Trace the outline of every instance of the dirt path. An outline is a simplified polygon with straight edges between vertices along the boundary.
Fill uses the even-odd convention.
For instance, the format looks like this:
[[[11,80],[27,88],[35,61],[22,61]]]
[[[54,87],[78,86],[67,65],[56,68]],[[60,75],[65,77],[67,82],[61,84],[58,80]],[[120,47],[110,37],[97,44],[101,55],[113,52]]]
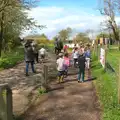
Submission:
[[[7,83],[8,83],[11,88],[12,88],[13,96],[13,110],[15,115],[18,115],[24,113],[29,106],[31,101],[38,95],[37,90],[39,86],[40,88],[41,82],[41,81],[43,78],[42,74],[43,70],[43,65],[45,64],[49,66],[53,64],[54,64],[55,59],[53,58],[56,57],[52,54],[50,54],[47,58],[46,63],[42,64],[39,63],[35,65],[37,72],[37,74],[35,74],[31,73],[31,68],[30,71],[30,76],[28,77],[25,76],[25,63],[23,62],[14,67],[15,68],[8,69],[1,71],[0,72],[0,84]]]
[[[66,78],[64,83],[60,84],[55,83],[57,82],[52,82],[50,85],[51,89],[50,92],[44,95],[39,97],[34,103],[36,105],[30,106],[29,107],[30,100],[29,96],[32,94],[33,96],[37,95],[37,89],[40,85],[40,80],[42,79],[42,75],[43,65],[39,64],[36,65],[37,67],[38,74],[32,74],[28,77],[25,77],[25,73],[24,71],[25,67],[25,63],[22,63],[11,69],[5,70],[1,72],[0,73],[0,83],[10,83],[8,84],[12,87],[13,93],[13,104],[14,112],[15,114],[19,114],[25,112],[24,116],[24,120],[100,120],[100,109],[95,90],[91,81],[85,81],[87,82],[81,84],[77,82],[77,77],[76,73],[77,71],[72,68],[71,67],[70,74],[67,78]],[[44,64],[51,66],[49,65],[53,64],[54,67],[55,65],[55,56],[50,55],[49,57],[48,55],[47,63]]]
[[[38,101],[36,105],[28,110],[24,116],[28,116],[24,118],[26,119],[24,120],[100,120],[100,110],[99,103],[97,99],[95,90],[91,81],[87,81],[83,83],[78,83],[76,78],[78,77],[75,75],[70,75],[69,77],[65,79],[65,82],[59,85],[60,84],[54,83],[54,82],[50,85],[52,89],[51,90],[48,94],[41,97],[36,101]],[[42,101],[40,100],[43,99]]]

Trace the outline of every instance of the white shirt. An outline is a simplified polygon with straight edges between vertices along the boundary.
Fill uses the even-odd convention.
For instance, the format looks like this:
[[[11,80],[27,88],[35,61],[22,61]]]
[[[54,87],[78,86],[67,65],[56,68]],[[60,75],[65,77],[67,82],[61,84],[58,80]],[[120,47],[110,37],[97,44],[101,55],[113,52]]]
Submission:
[[[73,58],[76,59],[78,58],[79,53],[80,52],[76,51],[74,52],[73,53]]]
[[[57,66],[58,64],[57,70],[59,71],[63,71],[64,69],[64,59],[63,58],[59,58],[57,61]]]
[[[39,51],[40,56],[41,55],[45,55],[46,51],[44,48],[41,48]]]

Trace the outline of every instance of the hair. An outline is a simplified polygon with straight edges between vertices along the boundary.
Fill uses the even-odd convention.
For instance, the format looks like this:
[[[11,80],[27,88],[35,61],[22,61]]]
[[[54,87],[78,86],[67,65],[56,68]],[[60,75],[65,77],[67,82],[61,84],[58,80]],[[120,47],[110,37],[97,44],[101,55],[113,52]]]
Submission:
[[[68,57],[68,53],[65,53],[64,56],[67,57]]]

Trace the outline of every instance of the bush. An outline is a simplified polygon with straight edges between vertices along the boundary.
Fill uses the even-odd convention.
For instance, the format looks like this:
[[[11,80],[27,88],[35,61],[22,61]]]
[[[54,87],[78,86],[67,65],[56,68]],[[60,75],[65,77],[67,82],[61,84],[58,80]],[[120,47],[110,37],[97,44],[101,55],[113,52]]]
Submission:
[[[19,62],[23,60],[24,56],[24,52],[23,48],[17,48],[11,52],[4,54],[2,54],[2,57],[0,59],[0,68],[4,68],[4,69],[13,67],[14,66]],[[16,53],[16,51],[17,51],[17,52]]]

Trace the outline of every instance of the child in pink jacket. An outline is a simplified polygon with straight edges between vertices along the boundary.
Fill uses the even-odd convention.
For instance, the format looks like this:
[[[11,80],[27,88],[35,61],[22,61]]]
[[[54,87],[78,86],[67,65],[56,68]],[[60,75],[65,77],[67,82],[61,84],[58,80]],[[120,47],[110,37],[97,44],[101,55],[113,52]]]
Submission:
[[[68,68],[70,65],[70,61],[68,53],[65,53],[64,58],[64,69],[66,77],[68,74]]]

